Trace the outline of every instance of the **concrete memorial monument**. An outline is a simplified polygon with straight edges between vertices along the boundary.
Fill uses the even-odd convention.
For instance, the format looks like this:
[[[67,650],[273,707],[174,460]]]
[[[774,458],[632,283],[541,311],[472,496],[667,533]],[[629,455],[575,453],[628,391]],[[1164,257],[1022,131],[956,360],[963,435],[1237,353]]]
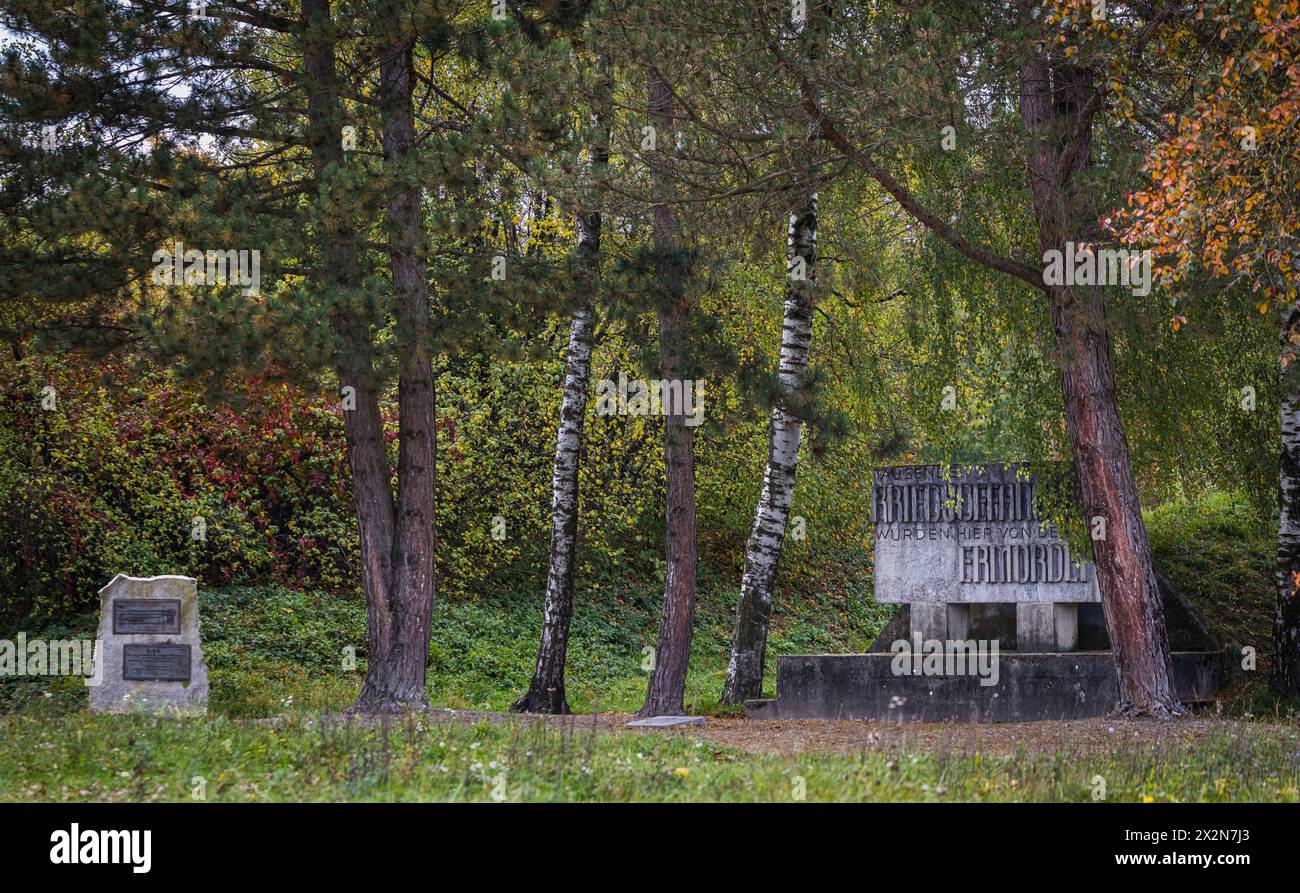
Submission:
[[[936,721],[1012,721],[1073,718],[1105,714],[1115,705],[1116,685],[1094,566],[1071,551],[1035,508],[1035,480],[1021,467],[1001,465],[958,466],[908,466],[877,469],[871,495],[875,535],[875,599],[902,606],[866,654],[782,656],[777,663],[777,699],[746,702],[747,712],[756,718],[909,719]],[[1207,699],[1218,687],[1223,656],[1189,602],[1160,577],[1173,652],[1174,681],[1184,702]]]
[[[140,578],[119,574],[100,591],[101,613],[96,654],[98,684],[90,686],[90,708],[96,712],[136,712],[186,715],[206,712],[209,679],[201,648],[196,579],[174,575]]]
[[[1034,480],[1014,466],[953,467],[946,476],[940,466],[890,467],[876,470],[872,498],[875,527],[875,577],[877,602],[910,604],[910,630],[926,639],[968,639],[972,604],[1015,604],[1015,648],[1019,651],[1074,651],[1078,640],[1078,604],[1101,602],[1093,565],[1072,555],[1050,524],[1044,525],[1034,507]]]

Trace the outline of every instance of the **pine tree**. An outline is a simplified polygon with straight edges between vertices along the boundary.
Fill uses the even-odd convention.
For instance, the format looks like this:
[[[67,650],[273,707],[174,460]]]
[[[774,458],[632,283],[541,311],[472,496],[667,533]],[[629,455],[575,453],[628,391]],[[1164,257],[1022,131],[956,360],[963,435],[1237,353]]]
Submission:
[[[456,201],[472,195],[494,164],[471,167],[468,160],[487,157],[496,108],[472,109],[416,66],[434,71],[437,58],[482,70],[495,29],[484,29],[477,15],[407,3],[361,3],[346,12],[376,26],[360,30],[335,16],[329,0],[306,0],[295,18],[273,3],[192,11],[188,3],[154,3],[137,10],[108,3],[87,5],[101,25],[85,40],[69,10],[15,10],[13,24],[70,59],[58,82],[46,85],[32,67],[5,91],[31,119],[83,116],[97,107],[113,112],[106,130],[130,144],[153,143],[153,156],[173,177],[134,184],[162,209],[144,247],[258,245],[270,287],[251,301],[235,287],[134,281],[125,289],[139,309],[129,328],[156,356],[178,359],[181,372],[218,384],[227,372],[247,370],[311,381],[327,368],[337,376],[360,532],[362,579],[368,603],[369,646],[367,676],[355,709],[367,712],[422,707],[433,591],[435,415],[431,352],[463,334],[432,330],[428,252],[434,242],[457,259],[447,296],[480,291],[488,259],[463,250],[479,217]],[[379,400],[390,379],[396,379],[399,406],[397,467],[389,464]],[[110,171],[91,180],[124,207],[141,200]],[[73,294],[76,269],[54,266],[47,250],[37,261]],[[99,228],[109,246],[124,242],[122,220],[110,215]],[[49,110],[50,99],[76,88],[75,106]],[[505,286],[492,300],[516,304],[527,295]],[[424,191],[449,196],[445,205],[425,211]],[[107,296],[105,283],[96,283],[92,294]],[[126,269],[140,271],[146,263],[137,258]]]

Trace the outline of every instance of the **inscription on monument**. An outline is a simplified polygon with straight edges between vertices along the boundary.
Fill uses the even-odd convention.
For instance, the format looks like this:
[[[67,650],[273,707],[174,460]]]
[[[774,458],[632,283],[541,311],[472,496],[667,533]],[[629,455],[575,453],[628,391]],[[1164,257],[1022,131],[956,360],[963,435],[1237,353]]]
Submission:
[[[191,646],[187,644],[123,644],[122,679],[132,681],[190,681],[192,661]]]
[[[127,634],[144,634],[179,635],[181,631],[181,609],[182,603],[180,599],[124,599],[117,599],[113,604],[113,632],[118,635]]]
[[[1017,473],[1013,465],[951,466],[946,476],[941,466],[908,466],[876,469],[872,502],[875,531],[876,598],[883,602],[933,603],[1090,602],[1099,601],[1092,565],[1073,556],[1054,528],[1038,517],[1034,505],[1034,481]]]

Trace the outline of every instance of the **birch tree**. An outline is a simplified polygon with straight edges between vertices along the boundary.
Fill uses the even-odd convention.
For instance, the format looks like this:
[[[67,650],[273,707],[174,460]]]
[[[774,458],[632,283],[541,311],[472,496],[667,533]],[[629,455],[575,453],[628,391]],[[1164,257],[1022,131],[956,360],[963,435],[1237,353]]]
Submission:
[[[768,438],[768,455],[761,493],[745,551],[744,568],[730,659],[721,699],[722,703],[737,704],[761,694],[774,584],[787,527],[794,488],[800,440],[803,426],[801,390],[808,367],[812,334],[813,286],[815,279],[817,212],[815,193],[810,193],[805,203],[791,214],[787,244],[788,269],[784,303],[779,370],[780,394],[771,411]]]
[[[570,624],[574,608],[575,564],[579,542],[580,470],[584,447],[583,435],[600,289],[603,181],[609,161],[613,75],[607,55],[589,51],[591,23],[584,20],[590,9],[582,4],[558,22],[555,34],[534,25],[525,28],[533,40],[543,42],[564,36],[571,45],[564,73],[578,87],[570,94],[590,109],[589,121],[576,140],[580,153],[586,151],[575,182],[556,183],[557,199],[572,210],[577,242],[572,259],[572,312],[565,355],[565,371],[552,472],[551,539],[538,652],[528,691],[511,706],[519,712],[569,714],[565,675]],[[524,152],[562,152],[568,147],[553,143],[525,148]],[[588,95],[581,95],[587,74],[595,76]]]
[[[808,399],[805,388],[810,356],[816,263],[817,194],[805,188],[790,215],[786,249],[787,266],[778,374],[778,393],[772,407],[768,433],[768,453],[761,492],[746,547],[740,593],[726,678],[720,700],[726,704],[738,704],[761,695],[775,580],[780,561],[793,496],[799,449]],[[803,57],[808,65],[816,65],[819,41],[828,11],[825,3],[813,2],[793,16],[792,28],[803,45]],[[815,139],[801,148],[814,161],[818,156]]]
[[[541,635],[535,669],[527,693],[513,704],[513,709],[523,712],[565,714],[570,712],[566,696],[564,676],[570,622],[573,610],[574,566],[578,540],[579,471],[583,443],[582,435],[590,373],[595,309],[584,305],[574,311],[567,344],[566,368],[552,477],[552,527],[550,557],[544,601]],[[596,220],[579,221],[579,252],[593,255],[582,263],[594,263],[599,251],[599,222],[597,213]]]

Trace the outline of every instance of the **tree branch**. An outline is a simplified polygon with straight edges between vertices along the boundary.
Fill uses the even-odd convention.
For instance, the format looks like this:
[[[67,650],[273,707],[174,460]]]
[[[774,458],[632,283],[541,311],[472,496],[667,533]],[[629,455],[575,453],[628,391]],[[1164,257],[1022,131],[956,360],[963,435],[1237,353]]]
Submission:
[[[911,215],[961,254],[989,268],[1017,278],[1040,290],[1045,289],[1042,274],[1040,270],[972,243],[957,232],[950,224],[918,202],[908,189],[872,159],[870,155],[858,149],[824,112],[817,104],[812,86],[805,75],[793,67],[773,42],[768,45],[780,63],[796,77],[800,84],[801,103],[818,136],[832,145],[874,179]]]

